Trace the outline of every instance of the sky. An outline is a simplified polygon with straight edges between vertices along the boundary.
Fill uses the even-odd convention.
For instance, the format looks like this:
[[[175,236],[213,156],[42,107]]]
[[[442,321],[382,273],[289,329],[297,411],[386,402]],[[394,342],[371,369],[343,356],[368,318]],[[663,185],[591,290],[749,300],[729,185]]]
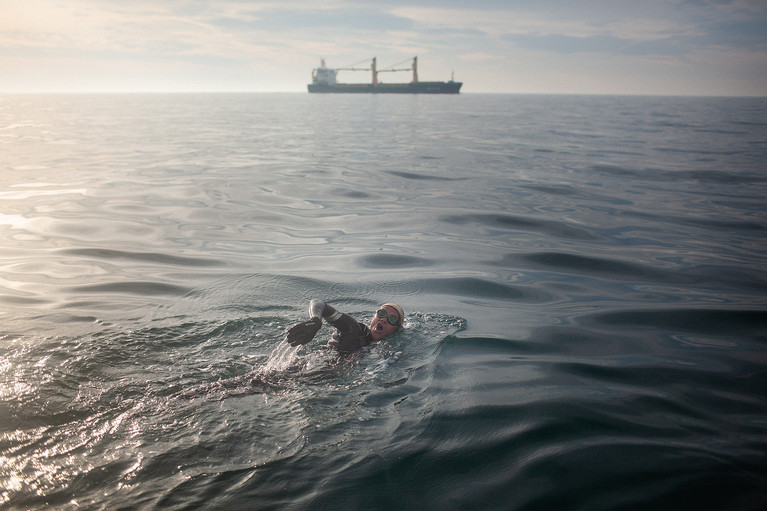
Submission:
[[[284,0],[0,0],[0,92],[305,92],[313,70],[323,57],[329,67],[366,66],[376,56],[379,70],[418,56],[420,80],[463,81],[462,93],[625,94],[744,96],[767,96],[767,0]],[[340,71],[338,81],[363,83],[371,78],[368,72]],[[385,73],[381,81],[410,81],[409,73]]]

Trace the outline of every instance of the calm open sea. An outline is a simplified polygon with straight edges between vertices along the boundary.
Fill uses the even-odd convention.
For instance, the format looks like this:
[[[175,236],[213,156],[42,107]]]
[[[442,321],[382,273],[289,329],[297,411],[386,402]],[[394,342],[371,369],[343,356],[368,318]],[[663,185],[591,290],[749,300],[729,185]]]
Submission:
[[[767,99],[489,95],[426,96],[270,94],[144,95],[0,95],[0,509],[453,510],[758,510],[767,503]],[[282,340],[287,327],[306,318],[309,299],[320,298],[365,321],[381,302],[398,301],[408,313],[404,331],[351,355],[329,348],[329,326],[305,347],[291,348]]]

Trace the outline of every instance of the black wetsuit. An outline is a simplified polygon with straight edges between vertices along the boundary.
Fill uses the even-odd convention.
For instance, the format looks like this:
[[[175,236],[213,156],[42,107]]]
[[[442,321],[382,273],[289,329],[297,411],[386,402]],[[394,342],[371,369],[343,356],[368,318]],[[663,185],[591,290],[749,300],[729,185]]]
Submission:
[[[372,343],[373,339],[369,327],[357,321],[349,315],[336,311],[332,306],[325,304],[321,314],[324,319],[338,330],[332,335],[337,344],[337,348],[341,351],[355,351]]]

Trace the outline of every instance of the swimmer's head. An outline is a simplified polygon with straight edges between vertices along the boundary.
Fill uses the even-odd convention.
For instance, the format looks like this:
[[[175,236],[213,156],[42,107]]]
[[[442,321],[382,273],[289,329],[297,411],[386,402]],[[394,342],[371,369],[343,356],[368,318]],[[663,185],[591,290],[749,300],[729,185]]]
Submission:
[[[404,319],[404,311],[398,304],[392,303],[388,303],[381,306],[371,320],[370,325],[371,334],[374,340],[379,340],[398,331],[401,327]]]

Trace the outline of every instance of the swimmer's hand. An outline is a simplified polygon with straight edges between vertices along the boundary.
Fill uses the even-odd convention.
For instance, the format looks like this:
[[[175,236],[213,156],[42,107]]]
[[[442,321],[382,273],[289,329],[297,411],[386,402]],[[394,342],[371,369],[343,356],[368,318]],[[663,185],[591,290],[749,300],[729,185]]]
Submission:
[[[322,321],[318,316],[311,319],[295,325],[288,330],[285,339],[291,346],[296,346],[305,344],[312,340],[321,327],[322,325]]]

